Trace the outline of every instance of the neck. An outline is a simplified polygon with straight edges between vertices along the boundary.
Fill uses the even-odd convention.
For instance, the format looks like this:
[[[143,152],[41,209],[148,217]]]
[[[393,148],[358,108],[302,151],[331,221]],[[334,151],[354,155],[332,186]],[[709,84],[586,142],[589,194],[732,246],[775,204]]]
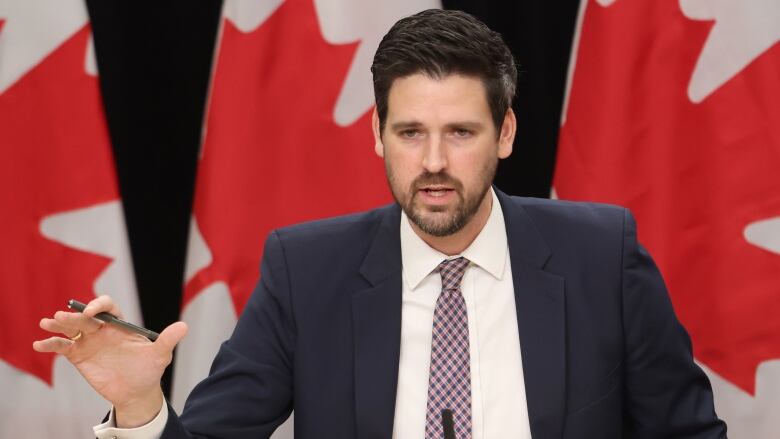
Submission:
[[[492,208],[492,191],[488,190],[485,195],[476,213],[461,230],[451,235],[439,237],[428,234],[422,230],[412,222],[409,222],[412,228],[417,235],[432,248],[446,255],[450,256],[460,254],[475,240],[487,222]]]

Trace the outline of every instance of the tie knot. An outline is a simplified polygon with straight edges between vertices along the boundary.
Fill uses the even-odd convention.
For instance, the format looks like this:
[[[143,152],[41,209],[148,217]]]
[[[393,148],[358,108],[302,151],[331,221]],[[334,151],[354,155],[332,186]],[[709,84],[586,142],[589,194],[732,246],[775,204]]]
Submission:
[[[439,264],[439,269],[442,281],[442,290],[444,291],[458,289],[459,287],[466,268],[470,261],[462,256],[456,259],[446,260]]]

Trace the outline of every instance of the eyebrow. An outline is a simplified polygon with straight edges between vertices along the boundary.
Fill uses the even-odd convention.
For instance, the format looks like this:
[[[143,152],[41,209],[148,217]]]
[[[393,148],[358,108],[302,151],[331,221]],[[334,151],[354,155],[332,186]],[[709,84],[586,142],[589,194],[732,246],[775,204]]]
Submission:
[[[446,128],[451,129],[466,129],[470,130],[475,131],[481,130],[484,126],[484,124],[480,122],[476,121],[463,121],[459,122],[455,122],[451,123],[445,125]]]
[[[482,122],[474,121],[458,121],[446,124],[444,128],[451,129],[462,129],[477,130],[481,129],[485,126]],[[423,124],[416,121],[401,121],[390,124],[389,128],[394,131],[402,131],[408,129],[421,128]]]
[[[421,122],[411,121],[400,121],[391,124],[389,128],[393,131],[402,131],[407,129],[418,128],[422,126]]]

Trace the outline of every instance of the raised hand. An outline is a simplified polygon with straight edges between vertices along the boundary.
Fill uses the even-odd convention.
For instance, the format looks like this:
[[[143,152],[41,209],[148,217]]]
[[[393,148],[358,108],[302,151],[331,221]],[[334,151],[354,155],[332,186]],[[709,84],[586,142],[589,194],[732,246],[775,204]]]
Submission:
[[[144,337],[104,323],[93,318],[97,313],[107,312],[121,318],[121,312],[109,296],[102,296],[89,302],[83,313],[59,311],[51,318],[43,318],[40,322],[40,328],[59,335],[33,342],[33,348],[40,352],[54,352],[65,356],[99,394],[115,406],[117,426],[128,428],[143,425],[155,417],[163,403],[163,395],[160,385],[160,380],[166,367],[170,364],[174,347],[186,335],[187,327],[183,322],[173,323],[164,330],[156,341],[152,342]]]

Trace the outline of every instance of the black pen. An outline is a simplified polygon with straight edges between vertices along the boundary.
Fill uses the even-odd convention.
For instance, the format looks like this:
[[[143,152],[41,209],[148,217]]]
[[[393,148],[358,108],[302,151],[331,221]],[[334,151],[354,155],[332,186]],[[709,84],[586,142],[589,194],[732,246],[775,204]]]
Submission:
[[[155,332],[120,319],[111,314],[104,312],[100,312],[93,317],[102,321],[128,330],[143,336],[154,342],[158,338],[159,334]],[[72,299],[68,301],[68,307],[79,312],[83,312],[86,307],[84,303]]]

